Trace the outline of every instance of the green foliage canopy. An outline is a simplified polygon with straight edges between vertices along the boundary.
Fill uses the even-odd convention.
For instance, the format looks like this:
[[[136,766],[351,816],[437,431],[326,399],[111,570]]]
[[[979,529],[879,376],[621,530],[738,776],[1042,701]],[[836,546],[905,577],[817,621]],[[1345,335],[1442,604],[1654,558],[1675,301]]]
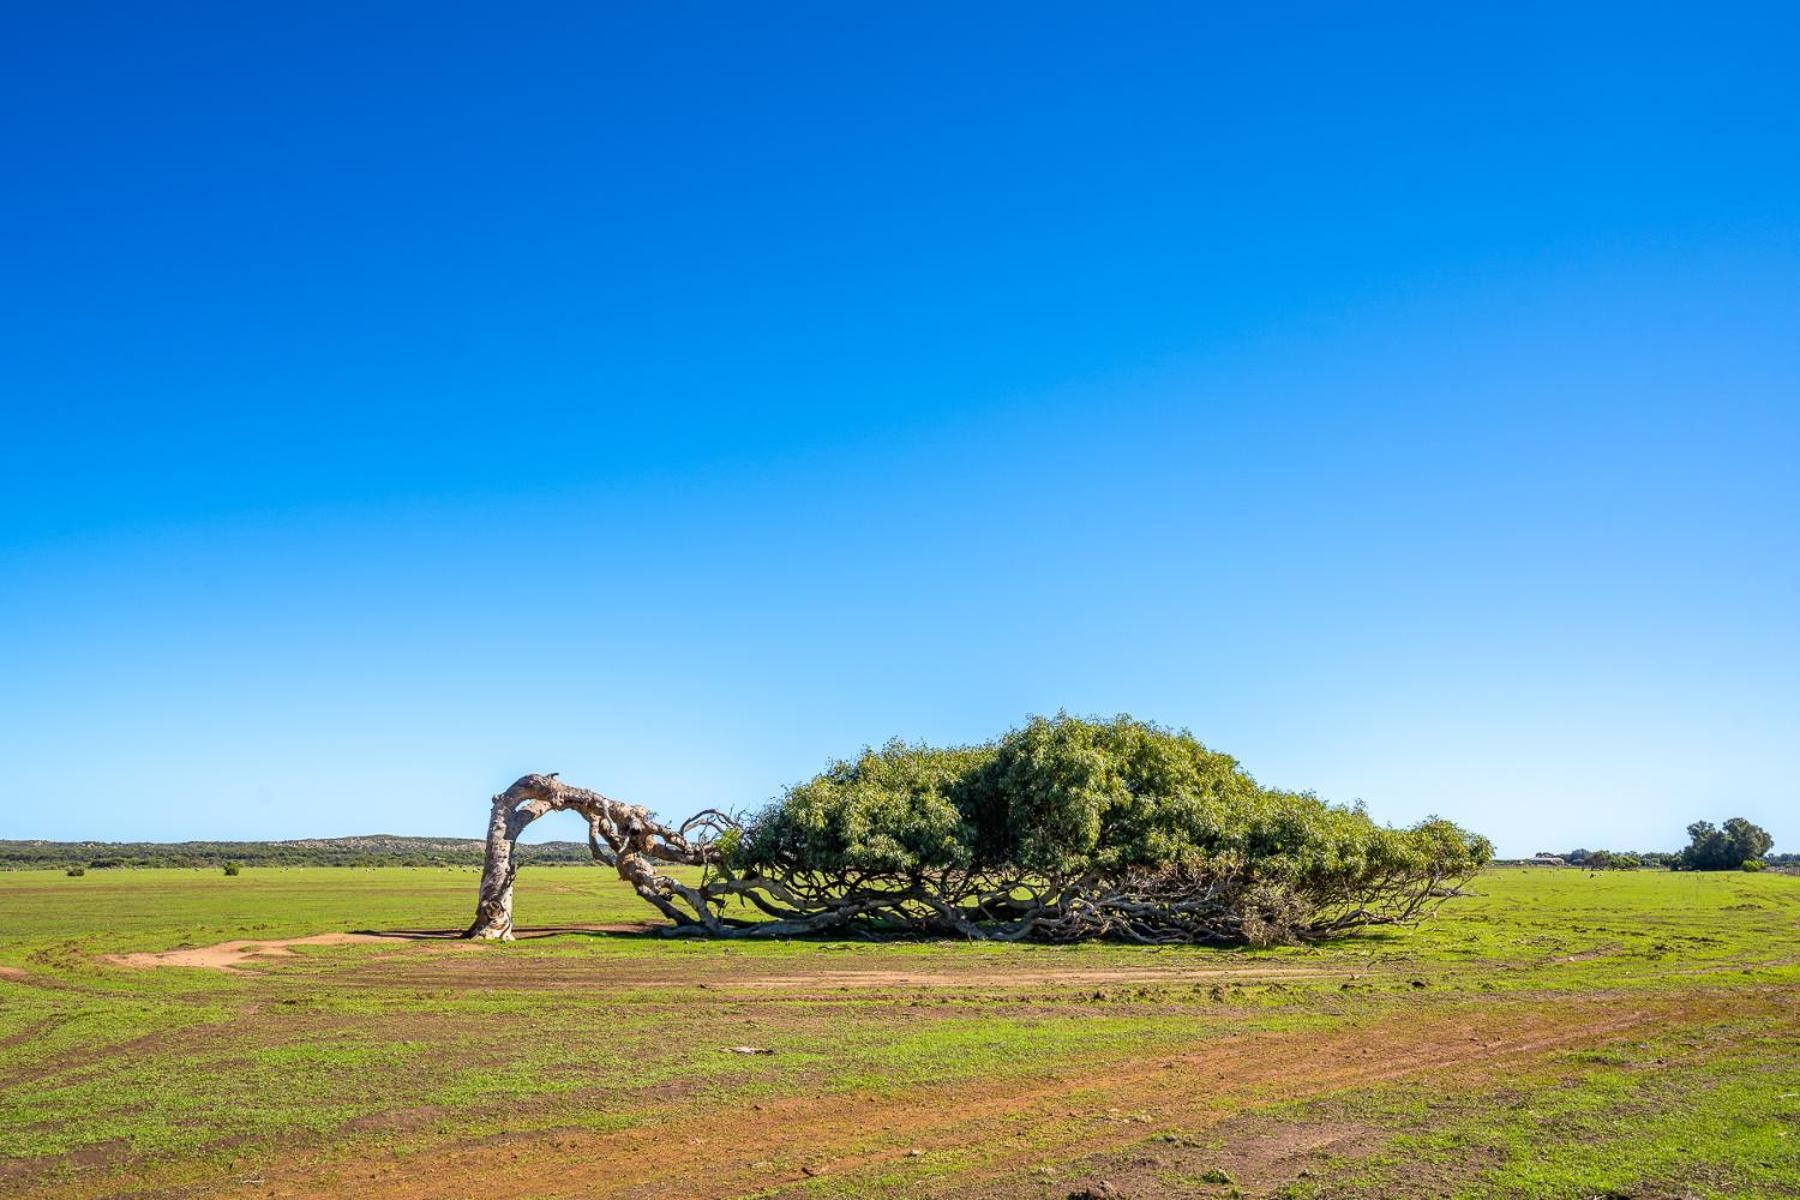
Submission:
[[[1169,930],[1200,931],[1199,940],[1287,940],[1371,921],[1410,919],[1492,856],[1489,842],[1436,818],[1403,830],[1379,826],[1361,808],[1329,805],[1314,795],[1262,787],[1229,756],[1209,749],[1190,734],[1125,717],[1100,722],[1061,715],[1033,719],[989,745],[948,749],[894,742],[833,765],[752,818],[729,844],[729,870],[777,880],[823,904],[878,888],[971,924],[1013,918],[1159,940]],[[1074,920],[1078,912],[1096,912],[1098,922]]]

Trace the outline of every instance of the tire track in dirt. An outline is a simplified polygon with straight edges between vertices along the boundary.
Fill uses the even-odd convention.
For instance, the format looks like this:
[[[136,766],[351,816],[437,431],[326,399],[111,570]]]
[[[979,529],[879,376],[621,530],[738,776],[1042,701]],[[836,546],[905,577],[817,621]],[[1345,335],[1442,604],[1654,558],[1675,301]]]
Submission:
[[[393,1200],[456,1200],[474,1194],[487,1200],[616,1195],[674,1200],[714,1200],[872,1169],[893,1170],[914,1150],[974,1155],[972,1171],[959,1168],[958,1188],[1060,1154],[1040,1139],[1073,1122],[1083,1130],[1079,1141],[1062,1144],[1086,1154],[1119,1137],[1121,1124],[1107,1108],[1156,1112],[1150,1123],[1124,1126],[1134,1140],[1171,1123],[1204,1128],[1256,1106],[1454,1070],[1464,1079],[1559,1050],[1604,1044],[1662,1021],[1691,1022],[1758,1002],[1743,996],[1636,997],[1623,1007],[1617,997],[1587,995],[1579,998],[1468,1004],[1440,1014],[1407,1010],[1357,1027],[1326,1032],[1267,1032],[1228,1036],[1199,1050],[1143,1058],[1097,1057],[1059,1064],[1053,1075],[922,1086],[899,1098],[838,1095],[795,1097],[710,1111],[702,1105],[662,1109],[653,1123],[606,1135],[568,1130],[503,1138],[491,1144],[451,1147],[407,1160],[357,1168],[320,1161],[267,1172],[264,1195],[294,1200],[355,1195]]]
[[[13,1046],[31,1042],[55,1027],[56,1022],[50,1018],[31,1023],[18,1031],[4,1037],[0,1037],[0,1049],[6,1049]]]
[[[9,966],[0,966],[0,979],[13,983],[29,986],[56,986],[58,981],[50,980],[24,968]]]

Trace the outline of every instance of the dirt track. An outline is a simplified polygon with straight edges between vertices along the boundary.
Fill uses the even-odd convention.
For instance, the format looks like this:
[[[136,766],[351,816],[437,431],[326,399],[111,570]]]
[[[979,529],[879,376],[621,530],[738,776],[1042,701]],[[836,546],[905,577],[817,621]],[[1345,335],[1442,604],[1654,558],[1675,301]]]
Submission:
[[[819,1095],[761,1101],[711,1118],[689,1106],[659,1110],[641,1128],[605,1135],[573,1130],[512,1138],[499,1129],[490,1140],[402,1162],[356,1166],[293,1163],[265,1178],[266,1196],[323,1198],[351,1194],[409,1200],[451,1200],[477,1194],[499,1200],[588,1195],[689,1198],[764,1194],[824,1176],[889,1170],[911,1161],[954,1154],[960,1167],[956,1196],[982,1181],[1016,1176],[1035,1161],[1131,1143],[1163,1128],[1204,1129],[1244,1110],[1246,1103],[1297,1099],[1433,1073],[1470,1084],[1507,1066],[1563,1050],[1604,1045],[1674,1015],[1669,1000],[1621,1002],[1609,997],[1583,997],[1435,1013],[1411,1012],[1360,1028],[1324,1033],[1262,1033],[1223,1039],[1192,1052],[1062,1063],[1054,1075],[915,1089],[902,1098]],[[1298,1153],[1291,1137],[1274,1146],[1281,1155]],[[1692,1000],[1678,1007],[1683,1020],[1699,1016]],[[1343,1133],[1314,1133],[1321,1142],[1343,1140]]]
[[[820,971],[767,970],[760,973],[754,961],[705,981],[696,981],[679,964],[659,970],[638,967],[609,972],[610,983],[643,986],[678,983],[682,986],[783,992],[786,999],[845,990],[891,990],[961,988],[1119,987],[1152,984],[1164,986],[1225,981],[1275,982],[1346,977],[1343,967],[1278,966],[1259,962],[1217,966],[1146,967],[1073,967],[899,970],[872,965]],[[237,972],[255,968],[258,959],[293,957],[295,946],[386,945],[397,949],[408,943],[425,943],[435,950],[479,955],[488,947],[458,940],[455,930],[393,930],[325,933],[285,939],[234,940],[201,947],[105,956],[108,965],[136,968],[183,967]],[[507,986],[567,986],[591,975],[584,965],[526,961],[513,965],[506,973]],[[638,935],[651,928],[642,924],[592,924],[523,929],[517,935],[521,941],[570,933]],[[475,958],[458,965],[412,959],[392,963],[393,970],[429,971],[434,981],[445,980],[445,972],[487,975],[494,965]],[[396,981],[391,970],[378,980],[384,987]]]

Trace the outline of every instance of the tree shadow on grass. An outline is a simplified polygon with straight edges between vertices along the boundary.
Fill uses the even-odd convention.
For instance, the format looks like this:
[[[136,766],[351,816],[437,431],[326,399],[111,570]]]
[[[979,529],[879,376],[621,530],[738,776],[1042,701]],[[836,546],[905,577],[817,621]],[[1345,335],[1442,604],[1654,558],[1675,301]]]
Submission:
[[[617,938],[660,938],[661,926],[653,922],[588,923],[519,927],[513,930],[515,939],[522,940],[564,936],[579,936]],[[389,929],[361,929],[352,931],[355,935],[385,938],[402,941],[455,941],[463,938],[464,928],[430,929],[411,928]]]

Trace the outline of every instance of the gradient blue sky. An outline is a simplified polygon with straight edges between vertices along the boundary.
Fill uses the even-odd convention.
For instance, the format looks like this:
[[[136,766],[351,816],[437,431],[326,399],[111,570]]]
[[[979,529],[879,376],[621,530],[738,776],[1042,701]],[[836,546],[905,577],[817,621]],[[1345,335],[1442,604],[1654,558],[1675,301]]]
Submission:
[[[1674,846],[1691,818],[1747,815],[1800,844],[1800,12],[1792,6],[1294,6],[432,5],[5,5],[0,55],[0,837],[158,838],[481,832],[486,797],[525,770],[547,770],[666,812],[755,803],[866,741],[985,739],[1034,711],[1127,712],[1189,727],[1271,784],[1312,789],[1402,823],[1437,811],[1492,834],[1506,854],[1585,845]]]

